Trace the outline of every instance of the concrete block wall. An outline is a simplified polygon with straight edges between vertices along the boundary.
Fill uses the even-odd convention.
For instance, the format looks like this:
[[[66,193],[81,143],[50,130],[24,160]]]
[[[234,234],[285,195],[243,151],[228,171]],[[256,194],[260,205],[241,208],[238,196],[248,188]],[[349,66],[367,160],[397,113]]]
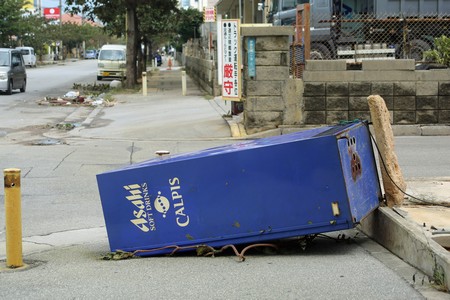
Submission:
[[[252,133],[275,128],[286,123],[293,124],[301,124],[301,107],[300,96],[302,93],[302,85],[296,81],[289,78],[289,36],[293,34],[293,28],[275,27],[241,27],[241,34],[243,37],[243,84],[242,88],[244,101],[243,121],[247,133]],[[249,77],[248,70],[247,45],[249,37],[255,37],[255,57],[256,77]]]
[[[430,70],[415,70],[415,64],[413,60],[363,61],[361,70],[347,70],[346,61],[307,61],[303,81],[304,86],[303,101],[303,120],[305,125],[334,124],[340,121],[359,118],[371,120],[366,96],[373,94],[377,94],[383,97],[391,114],[391,123],[396,124],[450,124],[450,69]]]
[[[217,78],[217,69],[214,61],[192,56],[188,56],[186,55],[184,60],[186,73],[205,91],[209,94],[215,96],[219,96],[221,92],[220,86],[218,85]]]
[[[363,61],[361,70],[351,70],[345,60],[315,60],[306,62],[303,79],[291,79],[289,71],[289,48],[294,31],[293,27],[277,27],[241,26],[243,69],[242,95],[243,99],[243,121],[246,131],[250,134],[284,126],[298,127],[312,125],[335,124],[341,121],[360,119],[371,120],[366,97],[372,94],[377,94],[383,97],[391,114],[392,124],[450,124],[450,69],[426,70],[415,70],[415,60],[371,60]],[[217,82],[217,69],[215,61],[189,55],[187,50],[184,59],[187,73],[197,82],[202,89],[214,96],[220,96],[221,89]],[[256,77],[248,77],[247,42],[249,37],[256,37],[255,53]]]

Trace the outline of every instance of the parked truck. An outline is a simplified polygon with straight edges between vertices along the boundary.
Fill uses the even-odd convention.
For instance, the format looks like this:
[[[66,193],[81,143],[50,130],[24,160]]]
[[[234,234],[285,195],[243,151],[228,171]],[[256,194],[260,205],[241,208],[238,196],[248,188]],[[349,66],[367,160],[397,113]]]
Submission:
[[[392,53],[392,58],[411,58],[422,61],[424,51],[430,50],[433,46],[434,38],[450,34],[450,0],[273,0],[267,17],[269,22],[276,26],[285,25],[296,25],[297,5],[310,3],[311,59],[334,59],[354,53],[358,50],[366,51],[367,54],[379,52],[387,55]]]

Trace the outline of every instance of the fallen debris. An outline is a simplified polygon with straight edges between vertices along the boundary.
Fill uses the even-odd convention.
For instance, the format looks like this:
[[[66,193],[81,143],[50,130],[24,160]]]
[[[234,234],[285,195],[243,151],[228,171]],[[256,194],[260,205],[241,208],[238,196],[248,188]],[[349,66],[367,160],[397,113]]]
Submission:
[[[41,140],[40,140],[33,143],[33,145],[41,146],[54,145],[58,145],[62,144],[61,140],[49,138]]]
[[[72,105],[95,106],[104,106],[108,107],[113,105],[112,101],[107,100],[105,92],[106,92],[110,89],[109,85],[88,85],[74,84],[74,89],[67,92],[64,96],[60,97],[53,97],[47,96],[43,99],[37,101],[37,105],[59,106]]]
[[[38,100],[36,104],[40,105],[57,106],[74,105],[95,106],[99,106],[103,105],[108,107],[114,105],[111,101],[109,101],[101,97],[105,95],[103,94],[96,97],[90,96],[80,96],[80,95],[73,97],[66,97],[67,93],[64,97],[46,97],[42,100]]]

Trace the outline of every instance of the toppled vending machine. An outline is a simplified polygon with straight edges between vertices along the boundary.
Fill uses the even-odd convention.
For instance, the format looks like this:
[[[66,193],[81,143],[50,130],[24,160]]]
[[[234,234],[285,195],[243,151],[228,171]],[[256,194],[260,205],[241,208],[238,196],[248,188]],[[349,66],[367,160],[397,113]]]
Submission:
[[[195,152],[153,159],[97,175],[98,185],[111,251],[160,250],[142,253],[146,255],[164,254],[173,251],[163,247],[175,245],[182,247],[200,245],[216,247],[232,244],[243,244],[316,234],[352,228],[377,207],[381,199],[381,191],[375,159],[367,123],[357,122],[348,124],[323,127],[290,134],[242,142]]]

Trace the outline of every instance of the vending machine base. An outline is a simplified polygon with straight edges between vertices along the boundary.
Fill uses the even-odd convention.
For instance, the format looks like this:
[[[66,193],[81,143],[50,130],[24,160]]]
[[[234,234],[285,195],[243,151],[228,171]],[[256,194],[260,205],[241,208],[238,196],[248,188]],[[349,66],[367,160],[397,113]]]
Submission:
[[[137,251],[142,255],[155,255],[173,252],[168,245],[181,247],[203,245],[218,247],[230,244],[245,244],[354,228],[362,219],[378,207],[381,196],[378,174],[368,127],[364,121],[349,124],[323,127],[300,132],[238,143],[185,154],[174,155],[161,159],[154,159],[96,175],[111,251],[157,250],[153,251]]]

